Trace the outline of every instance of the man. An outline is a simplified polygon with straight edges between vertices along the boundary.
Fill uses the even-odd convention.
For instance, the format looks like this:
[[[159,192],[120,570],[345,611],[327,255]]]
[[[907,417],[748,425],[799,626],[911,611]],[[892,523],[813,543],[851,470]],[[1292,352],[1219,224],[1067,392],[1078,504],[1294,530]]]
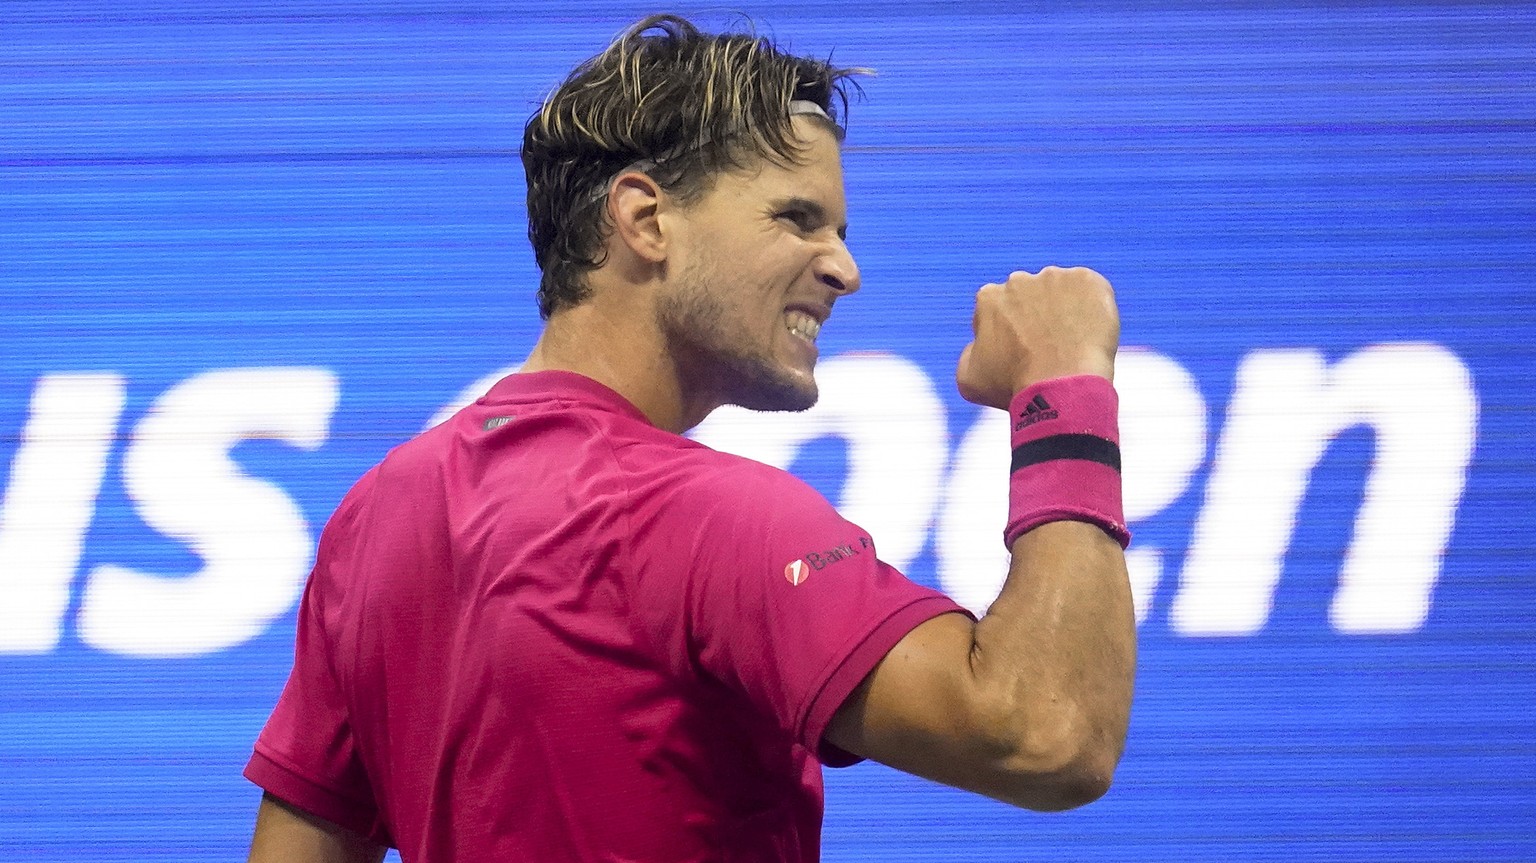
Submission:
[[[327,525],[301,609],[295,669],[245,773],[265,789],[251,860],[376,861],[393,844],[406,860],[816,860],[819,850],[821,767],[869,759],[1018,805],[1047,811],[1081,805],[1104,793],[1124,743],[1134,667],[1134,623],[1124,563],[1112,378],[1119,324],[1109,284],[1087,269],[1017,273],[977,294],[974,341],[961,357],[957,383],[971,401],[1015,411],[1015,450],[1009,530],[1013,564],[1004,591],[981,621],[878,561],[872,539],[790,474],[711,450],[680,436],[721,404],[794,411],[815,403],[816,337],[838,301],[860,287],[848,247],[835,101],[849,71],[790,56],[746,35],[705,36],[684,20],[660,15],[637,24],[553,92],[524,132],[531,239],[544,275],[538,297],[548,325],[522,370],[441,426],[398,448],[359,481]]]

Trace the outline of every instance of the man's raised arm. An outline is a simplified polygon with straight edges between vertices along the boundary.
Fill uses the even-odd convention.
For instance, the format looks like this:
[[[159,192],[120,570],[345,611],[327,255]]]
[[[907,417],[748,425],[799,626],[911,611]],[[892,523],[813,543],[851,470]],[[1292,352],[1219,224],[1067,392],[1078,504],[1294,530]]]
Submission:
[[[835,715],[825,735],[830,742],[851,752],[918,775],[1034,810],[1058,810],[1086,804],[1106,792],[1125,743],[1135,670],[1135,620],[1121,542],[1127,540],[1119,498],[1119,463],[1111,382],[1120,329],[1110,284],[1092,270],[1047,268],[1038,274],[1013,273],[1004,285],[986,285],[977,295],[974,342],[963,352],[956,376],[961,392],[971,402],[1011,410],[1015,441],[1009,525],[1013,563],[1002,592],[979,623],[951,613],[919,625],[894,647]]]

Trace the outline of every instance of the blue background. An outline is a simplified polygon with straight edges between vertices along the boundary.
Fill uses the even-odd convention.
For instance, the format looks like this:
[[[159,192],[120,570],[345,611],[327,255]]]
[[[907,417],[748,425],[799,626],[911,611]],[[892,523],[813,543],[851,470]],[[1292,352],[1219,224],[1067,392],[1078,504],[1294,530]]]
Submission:
[[[1127,754],[1110,795],[1079,812],[1038,816],[867,765],[828,773],[828,860],[1536,860],[1536,546],[1530,509],[1536,489],[1536,91],[1536,11],[1520,5],[1347,4],[889,3],[736,3],[793,49],[879,70],[852,113],[846,153],[852,244],[866,284],[822,334],[822,355],[886,349],[919,364],[943,394],[953,447],[974,414],[949,387],[978,284],[1054,262],[1092,265],[1118,286],[1127,344],[1149,345],[1190,370],[1211,410],[1213,445],[1241,358],[1258,348],[1311,347],[1334,361],[1374,342],[1434,342],[1470,368],[1481,410],[1474,458],[1426,623],[1409,634],[1348,636],[1330,628],[1326,613],[1374,449],[1363,428],[1339,436],[1312,475],[1267,625],[1254,636],[1206,638],[1175,634],[1165,616],[1210,460],[1179,500],[1136,527],[1140,538],[1165,549],[1165,577],[1142,635],[1138,696]],[[109,562],[176,576],[199,569],[197,556],[140,522],[119,473],[132,428],[164,390],[202,371],[243,366],[322,366],[338,375],[342,392],[325,444],[313,452],[259,440],[233,450],[243,469],[292,495],[316,532],[353,479],[477,378],[521,359],[538,333],[517,151],[523,120],[565,72],[650,8],[622,2],[552,5],[338,1],[249,4],[9,2],[0,6],[0,478],[17,450],[34,385],[46,373],[111,370],[127,379],[127,400],[78,571]],[[291,662],[292,613],[244,644],[204,656],[155,660],[99,652],[76,637],[70,610],[58,648],[36,655],[0,654],[0,860],[195,860],[243,856],[258,792],[238,775]],[[837,446],[810,446],[794,468],[833,495],[845,468]],[[908,574],[937,584],[932,542]],[[695,12],[711,28],[733,19],[716,7]]]

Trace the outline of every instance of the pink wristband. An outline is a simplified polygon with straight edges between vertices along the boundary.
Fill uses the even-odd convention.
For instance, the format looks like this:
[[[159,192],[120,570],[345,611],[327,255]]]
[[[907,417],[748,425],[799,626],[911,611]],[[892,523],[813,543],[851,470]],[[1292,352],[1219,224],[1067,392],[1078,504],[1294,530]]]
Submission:
[[[1020,391],[1010,403],[1013,455],[1011,471],[1009,517],[1004,539],[1009,548],[1024,532],[1050,521],[1070,520],[1085,521],[1101,528],[1125,548],[1131,540],[1123,513],[1117,419],[1118,397],[1110,381],[1094,374],[1048,379]]]

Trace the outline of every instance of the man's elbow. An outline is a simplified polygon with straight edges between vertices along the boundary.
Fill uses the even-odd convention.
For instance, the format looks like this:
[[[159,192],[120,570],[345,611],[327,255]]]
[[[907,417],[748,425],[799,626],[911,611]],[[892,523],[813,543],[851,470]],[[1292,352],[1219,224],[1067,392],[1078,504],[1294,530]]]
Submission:
[[[1020,733],[1008,756],[999,766],[999,787],[993,796],[1013,805],[1037,811],[1060,811],[1076,808],[1098,800],[1109,790],[1123,748],[1124,734],[1105,733],[1102,728],[1089,728],[1077,723],[1062,723],[1043,732],[1039,727]]]
[[[1112,783],[1112,770],[1099,771],[1084,770],[1048,775],[1034,774],[1017,778],[1002,800],[1013,805],[1041,812],[1065,811],[1083,806],[1098,800],[1108,791]]]

